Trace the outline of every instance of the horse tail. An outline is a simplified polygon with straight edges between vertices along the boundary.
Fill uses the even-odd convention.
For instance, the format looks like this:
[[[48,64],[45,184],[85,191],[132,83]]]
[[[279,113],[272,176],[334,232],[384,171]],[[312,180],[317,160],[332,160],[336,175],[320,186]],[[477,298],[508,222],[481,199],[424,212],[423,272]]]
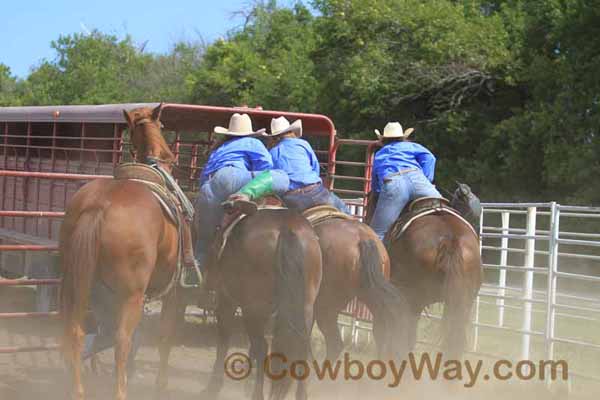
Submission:
[[[74,229],[65,237],[61,239],[60,251],[63,276],[60,291],[60,312],[64,328],[65,351],[69,354],[75,335],[81,335],[81,325],[87,311],[92,282],[98,263],[98,254],[99,246],[98,242],[102,213],[102,209],[94,209],[81,214],[75,225]]]
[[[442,296],[445,306],[442,321],[442,347],[447,357],[453,359],[461,357],[467,345],[467,328],[469,324],[472,305],[478,286],[475,279],[470,276],[466,268],[464,255],[458,237],[444,239],[439,243],[436,261],[437,270],[444,273],[442,292]]]
[[[274,354],[278,354],[286,358],[288,363],[298,359],[306,361],[309,353],[310,338],[305,315],[305,262],[304,257],[305,247],[297,232],[285,227],[280,234],[278,241],[276,255],[275,297],[276,313],[274,325],[272,346]],[[292,382],[287,377],[273,382],[271,393],[271,398],[284,399]],[[282,367],[280,357],[272,356],[272,371],[280,371]]]
[[[408,339],[401,334],[407,330],[406,322],[410,315],[410,308],[401,291],[385,278],[381,268],[383,262],[379,248],[374,240],[360,240],[359,245],[360,285],[359,298],[368,306],[374,318],[374,332],[378,345],[380,356],[403,355],[408,346]]]

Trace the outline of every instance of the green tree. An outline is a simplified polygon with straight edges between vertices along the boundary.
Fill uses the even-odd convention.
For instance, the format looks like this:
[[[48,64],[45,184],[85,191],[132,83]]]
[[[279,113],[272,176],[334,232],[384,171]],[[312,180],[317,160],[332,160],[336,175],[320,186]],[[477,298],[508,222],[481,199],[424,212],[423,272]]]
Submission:
[[[12,106],[20,104],[20,95],[19,90],[17,78],[12,75],[9,67],[1,63],[0,64],[0,106]]]
[[[392,116],[409,118],[416,122],[428,122],[439,118],[443,113],[457,109],[483,93],[489,92],[495,76],[511,59],[507,46],[508,36],[499,17],[485,15],[473,7],[446,0],[421,1],[417,0],[379,0],[367,2],[356,0],[315,0],[314,5],[323,14],[317,24],[320,41],[314,60],[319,66],[319,77],[324,86],[323,106],[343,114],[350,130],[358,130],[367,122],[381,122]]]
[[[175,44],[167,54],[157,54],[152,56],[145,66],[145,72],[143,78],[136,80],[136,89],[142,93],[145,100],[157,101],[187,103],[191,101],[191,93],[195,82],[194,77],[196,70],[200,67],[205,46],[202,42],[187,42],[183,41]]]
[[[95,31],[90,35],[64,35],[51,44],[56,52],[55,59],[41,62],[23,82],[16,80],[7,68],[0,65],[0,104],[91,104],[160,100],[221,105],[260,105],[264,108],[324,113],[333,118],[341,137],[373,138],[372,132],[392,119],[417,128],[416,139],[431,148],[438,157],[436,184],[449,189],[456,178],[471,184],[484,200],[513,201],[553,200],[577,203],[598,203],[600,194],[600,0],[312,0],[313,13],[299,2],[290,7],[281,7],[273,0],[258,2],[247,14],[245,25],[212,44],[178,43],[166,54],[146,54],[127,37],[122,39]]]
[[[600,94],[600,2],[596,0],[541,1],[535,0],[516,4],[525,15],[523,35],[523,46],[518,56],[521,61],[522,71],[519,79],[527,94],[527,102],[514,111],[514,115],[493,127],[494,135],[499,140],[494,147],[504,160],[501,172],[501,180],[522,186],[517,190],[525,198],[557,199],[563,201],[579,203],[597,203],[600,199],[600,164],[598,156],[600,152]]]
[[[189,97],[192,72],[199,66],[204,46],[194,43],[177,43],[169,54],[155,55],[145,52],[134,44],[130,36],[120,39],[116,36],[94,31],[88,35],[78,34],[62,36],[51,44],[57,55],[53,61],[46,60],[34,69],[27,79],[25,87],[25,103],[30,105],[43,104],[101,104],[125,102],[160,101],[186,101]]]
[[[313,73],[314,65],[310,57],[315,45],[315,37],[312,28],[314,18],[305,6],[298,4],[292,9],[277,7],[274,1],[264,4],[260,4],[253,9],[244,28],[234,33],[226,40],[220,39],[207,49],[203,62],[195,75],[196,83],[193,92],[194,102],[222,105],[260,105],[266,108],[305,111],[314,110],[317,96],[317,83]]]
[[[144,99],[144,94],[136,83],[144,77],[144,69],[152,57],[141,53],[134,45],[130,37],[119,40],[116,36],[94,31],[90,35],[78,34],[63,36],[50,44],[56,52],[56,58],[51,61],[43,61],[30,75],[27,81],[27,104],[101,104],[130,101],[140,101]]]
[[[466,180],[480,192],[490,176],[490,166],[478,157],[495,123],[506,117],[506,110],[515,103],[515,91],[512,50],[518,43],[511,42],[511,32],[506,26],[507,16],[486,9],[476,2],[439,0],[425,2],[417,0],[378,0],[367,2],[356,0],[315,0],[313,4],[323,16],[315,23],[319,42],[312,59],[318,67],[317,78],[321,84],[319,110],[333,116],[339,130],[348,135],[373,139],[373,127],[381,129],[387,121],[398,120],[404,125],[417,127],[416,139],[429,147],[438,155],[437,182],[441,187],[452,188],[454,179]]]

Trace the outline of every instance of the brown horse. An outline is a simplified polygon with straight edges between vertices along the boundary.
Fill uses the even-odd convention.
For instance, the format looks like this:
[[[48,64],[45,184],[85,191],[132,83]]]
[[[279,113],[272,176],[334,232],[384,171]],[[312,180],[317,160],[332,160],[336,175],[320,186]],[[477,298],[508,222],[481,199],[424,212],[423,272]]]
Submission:
[[[442,321],[442,348],[446,358],[453,359],[461,357],[464,352],[467,341],[467,334],[472,306],[481,285],[482,275],[479,240],[469,226],[452,214],[431,214],[416,219],[397,240],[387,244],[391,262],[391,280],[406,296],[412,307],[414,321],[410,326],[409,338],[412,349],[415,345],[418,320],[422,312],[427,306],[442,301],[445,305]],[[376,200],[372,192],[369,198],[368,222],[376,203]]]
[[[336,360],[344,347],[338,326],[338,315],[350,300],[356,297],[368,307],[374,317],[373,330],[376,340],[380,357],[402,354],[409,348],[405,325],[410,321],[410,309],[408,303],[400,292],[389,282],[390,262],[386,249],[372,229],[358,220],[334,218],[326,220],[313,226],[318,236],[323,256],[323,280],[315,306],[315,317],[318,325],[325,338],[327,347],[327,360]]]
[[[67,208],[60,234],[60,250],[63,278],[61,289],[61,315],[64,326],[64,356],[73,373],[73,397],[81,400],[84,396],[84,390],[81,380],[81,358],[84,320],[87,312],[90,293],[94,285],[101,285],[114,294],[117,306],[116,312],[115,356],[117,385],[115,398],[121,400],[126,398],[127,377],[125,368],[132,342],[132,335],[142,316],[145,293],[163,290],[171,281],[175,272],[178,255],[178,229],[164,213],[158,200],[144,184],[136,181],[100,179],[87,183],[75,194]],[[163,168],[170,172],[174,157],[161,134],[159,117],[160,106],[155,109],[145,108],[124,112],[138,160],[152,157],[160,162]],[[167,369],[177,301],[177,291],[175,287],[164,298],[161,317],[160,368],[157,383],[159,388],[165,388],[167,381]]]
[[[268,347],[265,337],[266,326],[272,314],[276,312],[271,354],[282,354],[287,360],[287,370],[294,360],[308,361],[310,354],[310,329],[313,323],[313,309],[322,278],[321,253],[317,237],[309,223],[297,212],[284,209],[263,209],[239,222],[233,229],[219,261],[208,262],[208,277],[215,283],[217,291],[217,307],[218,335],[217,356],[211,378],[205,393],[215,398],[223,386],[225,360],[229,346],[235,309],[241,306],[243,322],[250,341],[249,358],[256,362],[256,381],[252,398],[256,400],[263,399],[264,371],[265,360],[271,360],[269,371],[278,375],[282,372],[281,356],[266,359]],[[291,386],[289,375],[281,379],[275,379],[272,384],[270,399],[283,399]],[[305,383],[299,380],[296,395],[297,399],[306,399]]]

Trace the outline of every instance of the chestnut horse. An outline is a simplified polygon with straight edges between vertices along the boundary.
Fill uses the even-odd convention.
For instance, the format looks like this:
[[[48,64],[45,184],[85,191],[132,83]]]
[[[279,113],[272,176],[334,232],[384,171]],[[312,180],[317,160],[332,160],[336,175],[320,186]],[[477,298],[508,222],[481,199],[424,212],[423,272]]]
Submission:
[[[402,293],[389,282],[390,268],[390,261],[385,247],[371,228],[357,220],[349,219],[332,218],[316,224],[314,228],[318,236],[323,256],[323,279],[315,307],[315,317],[319,328],[325,337],[327,349],[327,359],[333,361],[337,359],[343,348],[343,343],[338,326],[338,315],[345,307],[350,300],[356,297],[368,307],[374,317],[373,330],[380,358],[404,354],[408,347],[408,339],[406,335],[406,324],[411,322],[409,305]]]
[[[391,260],[391,280],[405,295],[412,307],[413,323],[410,324],[409,340],[412,349],[416,342],[418,320],[422,312],[427,306],[442,301],[445,305],[442,320],[442,349],[447,359],[459,359],[465,351],[467,340],[467,329],[469,325],[472,306],[482,282],[482,272],[479,242],[478,238],[467,224],[451,214],[431,214],[415,219],[398,240],[386,244]],[[376,197],[372,193],[369,197],[369,206],[366,218],[368,222],[376,204]]]
[[[132,342],[132,335],[142,316],[144,297],[147,292],[162,291],[171,281],[176,270],[178,254],[178,229],[163,211],[159,202],[152,193],[143,183],[127,180],[98,179],[85,184],[74,196],[69,204],[61,227],[59,247],[63,278],[61,288],[60,312],[64,326],[63,354],[73,373],[73,399],[84,399],[84,390],[81,380],[81,357],[85,318],[88,308],[90,292],[95,285],[101,285],[115,296],[117,307],[115,311],[116,322],[115,345],[116,380],[116,399],[122,400],[127,398],[126,388],[127,382],[126,365]],[[152,156],[163,168],[170,172],[174,157],[161,134],[160,106],[154,109],[143,108],[124,113],[129,125],[129,130],[138,162]],[[159,390],[166,386],[168,361],[177,305],[177,288],[173,287],[163,300],[160,337],[160,367],[157,383]]]
[[[238,306],[242,309],[243,322],[250,341],[249,357],[256,363],[256,381],[252,397],[255,400],[263,400],[264,371],[265,361],[270,367],[268,372],[278,375],[282,372],[282,357],[286,357],[288,372],[290,363],[297,360],[308,361],[310,354],[310,329],[313,323],[313,309],[322,278],[321,253],[317,236],[308,222],[297,212],[285,209],[261,209],[256,213],[241,220],[233,229],[219,260],[215,261],[216,257],[214,251],[207,266],[208,278],[213,282],[217,292],[217,326],[218,334],[217,355],[211,378],[204,393],[213,398],[219,393],[223,385],[225,361],[232,332],[234,313]],[[291,383],[288,375],[272,382],[270,399],[283,399],[288,391]],[[275,317],[271,354],[279,356],[267,357],[268,346],[265,338],[266,325],[274,311]],[[298,400],[306,398],[305,382],[300,380],[295,394]]]

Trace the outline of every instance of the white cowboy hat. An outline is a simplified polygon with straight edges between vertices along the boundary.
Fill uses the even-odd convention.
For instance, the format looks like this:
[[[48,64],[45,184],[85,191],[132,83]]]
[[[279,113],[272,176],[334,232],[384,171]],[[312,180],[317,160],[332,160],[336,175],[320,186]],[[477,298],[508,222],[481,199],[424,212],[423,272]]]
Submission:
[[[390,122],[386,124],[384,129],[383,136],[378,129],[374,129],[375,133],[379,139],[386,138],[407,138],[414,132],[414,128],[409,128],[404,130],[399,122]]]
[[[281,116],[280,117],[271,119],[271,134],[268,136],[276,136],[284,134],[290,132],[294,132],[298,138],[302,136],[302,121],[299,119],[295,121],[291,124],[285,117]]]
[[[252,123],[250,117],[246,114],[240,114],[236,113],[231,116],[228,128],[218,126],[214,128],[214,133],[232,136],[239,136],[262,135],[267,129],[260,129],[256,131],[253,130]]]

